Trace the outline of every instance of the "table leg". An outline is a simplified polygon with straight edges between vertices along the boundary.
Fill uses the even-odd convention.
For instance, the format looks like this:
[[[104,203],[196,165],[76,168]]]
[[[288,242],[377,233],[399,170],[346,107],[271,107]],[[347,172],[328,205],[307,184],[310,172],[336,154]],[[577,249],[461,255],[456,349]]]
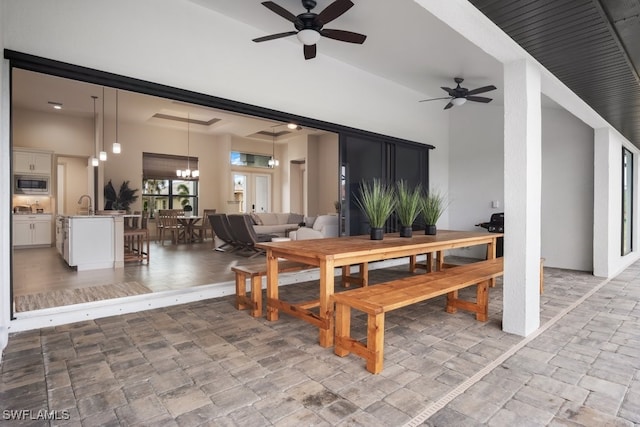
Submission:
[[[326,328],[320,328],[319,335],[319,342],[322,347],[329,347],[333,345],[334,339],[334,305],[330,298],[334,293],[334,264],[333,260],[322,260],[320,263],[320,288],[319,315],[326,323]],[[277,269],[277,260],[275,268]]]
[[[497,238],[493,238],[491,242],[487,244],[487,260],[491,259],[495,259],[496,257]],[[489,287],[495,287],[496,282],[495,278],[489,280]]]
[[[276,257],[274,257],[271,249],[267,249],[266,255],[267,267],[267,320],[274,321],[278,320],[279,314],[278,309],[269,304],[269,300],[278,300],[278,261]]]

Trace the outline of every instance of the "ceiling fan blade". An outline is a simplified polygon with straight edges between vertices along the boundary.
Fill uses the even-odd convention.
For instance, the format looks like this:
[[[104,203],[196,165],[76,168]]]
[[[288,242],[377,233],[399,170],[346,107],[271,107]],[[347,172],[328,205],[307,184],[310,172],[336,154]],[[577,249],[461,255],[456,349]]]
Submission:
[[[365,35],[348,31],[331,29],[322,29],[320,32],[321,35],[325,37],[345,42],[353,43],[357,44],[361,44],[365,41],[367,36]]]
[[[444,108],[444,110],[452,108],[455,105],[451,102],[449,102]]]
[[[442,87],[440,88],[447,92],[451,97],[455,96],[455,91],[453,89],[446,87]]]
[[[437,100],[447,99],[451,99],[451,97],[442,97],[440,98],[436,98],[420,100],[417,102],[425,102]]]
[[[468,95],[474,95],[490,91],[494,90],[497,88],[493,85],[488,85],[490,86],[486,86],[472,90],[468,91],[467,94]]]
[[[475,96],[468,96],[465,98],[469,101],[479,102],[483,103],[487,103],[493,100],[492,99],[492,98],[483,97]]]
[[[348,10],[354,5],[350,0],[336,0],[324,9],[316,18],[324,25],[334,20],[343,14]]]
[[[290,12],[285,9],[277,4],[271,1],[266,1],[261,3],[273,12],[277,14],[290,22],[295,23],[298,18]]]
[[[316,46],[315,44],[313,45],[304,45],[304,52],[305,60],[311,59],[316,57]]]
[[[288,36],[297,34],[297,31],[288,31],[290,32],[286,32],[274,34],[253,39],[254,42],[261,42],[286,37]]]

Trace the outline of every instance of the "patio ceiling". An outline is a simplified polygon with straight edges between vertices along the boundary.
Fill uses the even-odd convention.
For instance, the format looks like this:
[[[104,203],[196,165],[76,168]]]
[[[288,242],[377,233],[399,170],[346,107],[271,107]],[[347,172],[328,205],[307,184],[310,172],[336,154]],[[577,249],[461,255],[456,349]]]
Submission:
[[[640,147],[640,45],[640,0],[469,0],[474,5],[596,111],[633,144]]]

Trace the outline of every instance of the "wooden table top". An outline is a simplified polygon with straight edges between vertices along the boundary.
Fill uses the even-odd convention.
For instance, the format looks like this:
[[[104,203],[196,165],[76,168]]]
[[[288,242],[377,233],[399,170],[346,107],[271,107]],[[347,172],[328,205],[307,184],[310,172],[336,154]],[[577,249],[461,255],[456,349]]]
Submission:
[[[477,245],[494,241],[504,234],[475,231],[462,231],[438,230],[437,235],[414,234],[412,238],[399,237],[399,233],[386,233],[383,240],[371,240],[369,235],[352,236],[307,240],[297,240],[281,242],[267,242],[255,244],[257,247],[267,250],[271,250],[275,256],[285,255],[289,259],[303,261],[327,259],[332,259],[337,266],[341,264],[341,260],[365,259],[380,260],[418,253],[443,250],[460,247]]]

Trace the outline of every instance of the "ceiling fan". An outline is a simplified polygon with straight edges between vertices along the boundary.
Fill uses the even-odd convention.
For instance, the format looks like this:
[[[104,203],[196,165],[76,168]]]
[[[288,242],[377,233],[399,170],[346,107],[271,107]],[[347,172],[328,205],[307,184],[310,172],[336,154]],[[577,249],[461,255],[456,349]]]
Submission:
[[[445,97],[421,100],[421,102],[445,99],[450,99],[449,103],[444,108],[445,110],[453,107],[462,105],[467,101],[471,101],[485,103],[492,101],[492,98],[476,96],[476,95],[497,89],[494,85],[490,85],[471,90],[461,87],[460,85],[464,80],[463,78],[457,77],[453,79],[456,82],[457,86],[453,89],[446,87],[440,87],[447,92],[449,96]]]
[[[306,60],[316,57],[316,44],[321,36],[341,41],[358,44],[362,44],[366,40],[366,35],[343,30],[329,29],[323,29],[324,25],[334,20],[342,15],[354,5],[350,0],[337,0],[327,6],[323,11],[318,14],[310,11],[318,4],[315,0],[302,0],[302,5],[307,11],[296,16],[277,4],[271,1],[262,2],[263,5],[273,12],[294,24],[296,30],[280,33],[270,35],[253,39],[254,42],[261,42],[285,37],[295,35],[304,45],[304,56]]]

